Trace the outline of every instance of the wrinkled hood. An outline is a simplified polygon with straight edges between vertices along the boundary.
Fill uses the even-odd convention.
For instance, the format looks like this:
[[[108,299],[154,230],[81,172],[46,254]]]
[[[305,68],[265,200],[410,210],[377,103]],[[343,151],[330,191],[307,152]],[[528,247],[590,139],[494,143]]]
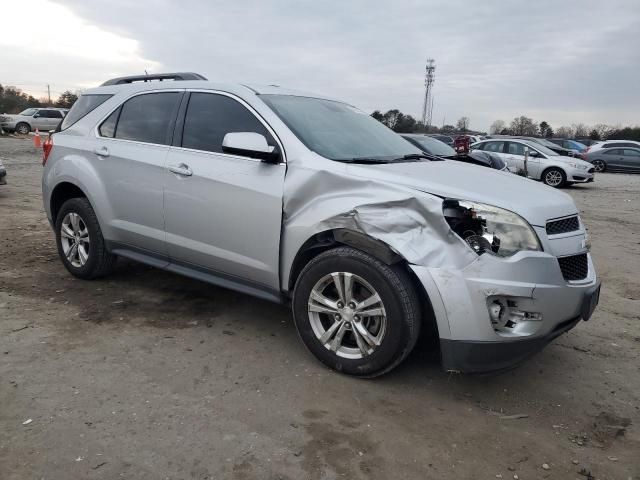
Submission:
[[[348,165],[348,173],[354,175],[405,186],[427,193],[443,197],[475,201],[492,205],[512,211],[520,215],[533,225],[544,226],[547,220],[578,213],[577,207],[569,195],[533,180],[524,178],[511,173],[452,161],[427,161],[425,162],[407,162],[372,165]]]

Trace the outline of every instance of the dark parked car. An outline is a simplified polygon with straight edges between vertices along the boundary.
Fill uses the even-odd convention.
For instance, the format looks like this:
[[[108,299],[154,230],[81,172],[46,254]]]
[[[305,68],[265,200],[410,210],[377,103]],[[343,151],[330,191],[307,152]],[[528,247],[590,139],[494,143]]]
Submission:
[[[3,165],[1,158],[0,161],[0,185],[5,185],[6,183],[6,170]]]
[[[402,137],[426,153],[442,157],[444,158],[501,170],[507,170],[506,164],[503,159],[496,155],[489,152],[477,151],[473,151],[463,154],[458,154],[453,148],[441,141],[431,136],[420,134],[402,134]]]
[[[428,134],[427,136],[434,138],[435,138],[446,144],[450,146],[452,146],[454,142],[454,138],[450,136],[446,135],[438,134]]]
[[[553,138],[548,140],[549,141],[567,149],[576,151],[582,153],[587,149],[587,145],[581,142],[575,140],[569,139]]]
[[[592,152],[587,153],[583,156],[584,160],[594,165],[596,172],[602,172],[606,171],[615,172],[619,172],[640,173],[640,148],[635,148],[628,147],[624,148],[608,148],[596,150]]]
[[[578,156],[576,152],[572,149],[569,149],[552,142],[544,138],[521,136],[515,136],[511,138],[517,138],[525,140],[536,143],[545,147],[553,151],[559,155],[566,156]]]

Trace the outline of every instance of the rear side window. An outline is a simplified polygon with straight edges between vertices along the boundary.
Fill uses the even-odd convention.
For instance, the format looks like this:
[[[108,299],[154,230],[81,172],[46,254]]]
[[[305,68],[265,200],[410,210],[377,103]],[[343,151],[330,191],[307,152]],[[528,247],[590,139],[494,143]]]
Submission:
[[[107,94],[89,94],[80,96],[76,102],[73,105],[70,110],[64,118],[60,128],[63,130],[71,126],[96,108],[110,98],[113,95]]]
[[[603,148],[622,147],[632,147],[636,146],[635,144],[622,142],[616,142],[614,143],[610,143],[603,145]]]
[[[176,113],[182,93],[178,92],[163,92],[138,95],[125,102],[120,108],[119,117],[116,122],[113,114],[108,117],[99,128],[100,133],[105,132],[105,136],[109,136],[119,139],[130,140],[156,144],[168,144]]]
[[[269,145],[275,146],[274,140],[262,123],[246,108],[234,99],[223,95],[204,93],[191,93],[185,117],[182,141],[182,147],[218,153],[222,153],[222,142],[225,135],[231,132],[252,132],[261,134],[265,136]]]
[[[511,154],[517,155],[524,156],[524,145],[519,143],[509,142],[508,145],[508,153]]]
[[[622,155],[622,150],[620,149],[612,149],[605,152],[604,153],[604,154],[609,155]]]
[[[500,141],[500,142],[493,141],[495,142],[487,142],[482,149],[484,151],[503,153],[504,142]]]
[[[62,112],[60,111],[54,110],[50,110],[49,113],[49,118],[56,118],[60,119],[63,118]]]

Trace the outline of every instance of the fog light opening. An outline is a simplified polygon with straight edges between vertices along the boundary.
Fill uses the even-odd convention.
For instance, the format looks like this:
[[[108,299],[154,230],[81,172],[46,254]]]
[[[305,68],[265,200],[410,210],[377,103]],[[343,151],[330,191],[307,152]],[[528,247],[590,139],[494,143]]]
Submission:
[[[489,305],[489,314],[491,321],[494,326],[499,325],[502,317],[504,313],[504,306],[497,300]]]

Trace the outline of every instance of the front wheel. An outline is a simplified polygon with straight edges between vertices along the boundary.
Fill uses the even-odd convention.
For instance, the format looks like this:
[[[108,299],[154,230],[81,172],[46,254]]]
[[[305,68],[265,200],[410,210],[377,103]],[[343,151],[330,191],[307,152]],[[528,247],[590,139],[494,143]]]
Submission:
[[[16,133],[23,135],[27,135],[31,130],[30,126],[26,123],[19,123],[16,127],[15,129]]]
[[[595,172],[604,172],[606,169],[606,164],[601,160],[593,160],[592,164],[593,164]]]
[[[564,186],[566,182],[566,175],[561,169],[554,167],[548,169],[543,172],[542,179],[543,183],[554,188],[559,188]]]
[[[322,362],[333,369],[356,376],[371,377],[382,375],[400,364],[413,348],[419,333],[421,317],[420,303],[413,282],[407,273],[400,265],[390,266],[363,252],[349,247],[339,247],[319,254],[302,271],[295,286],[293,298],[293,310],[296,327],[307,348]]]

